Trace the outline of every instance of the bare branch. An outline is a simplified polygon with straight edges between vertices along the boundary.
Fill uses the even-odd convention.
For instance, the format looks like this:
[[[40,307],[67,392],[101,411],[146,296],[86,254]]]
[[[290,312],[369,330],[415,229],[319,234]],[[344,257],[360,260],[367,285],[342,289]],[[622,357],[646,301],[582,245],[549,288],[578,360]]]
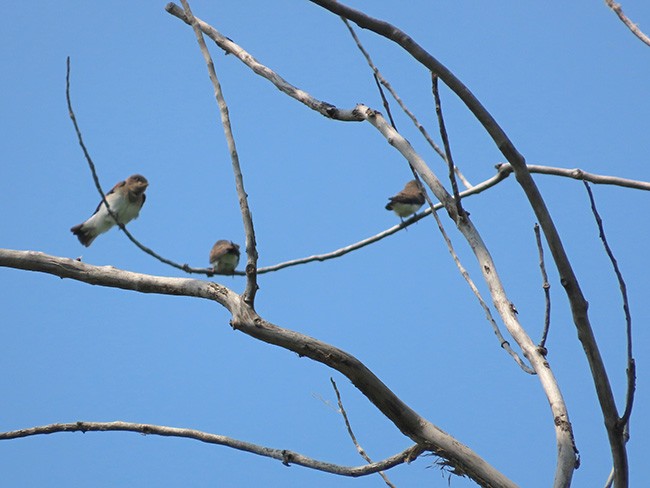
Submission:
[[[650,182],[629,179],[613,176],[593,174],[578,168],[572,169],[539,165],[531,165],[529,164],[525,167],[532,173],[561,176],[583,181],[588,181],[595,184],[604,184],[631,188],[641,190],[650,191]],[[495,166],[498,171],[502,171],[509,174],[515,171],[510,163],[500,163]]]
[[[404,451],[379,462],[353,467],[343,466],[317,460],[293,451],[271,448],[231,438],[226,436],[190,429],[119,421],[109,422],[81,422],[52,424],[13,431],[0,432],[0,440],[14,439],[32,436],[64,432],[90,432],[123,431],[134,432],[146,435],[187,438],[210,444],[220,445],[281,461],[286,466],[293,464],[338,475],[354,477],[365,476],[386,470],[409,461],[410,449]]]
[[[542,245],[539,225],[536,223],[534,227],[534,231],[538,250],[540,271],[542,276],[542,287],[544,291],[545,299],[545,314],[544,325],[541,339],[538,347],[539,347],[545,350],[545,345],[550,325],[550,312],[551,308],[550,293],[550,286],[544,262],[544,254]]]
[[[617,3],[612,0],[605,0],[605,2],[616,14],[619,18],[630,30],[634,35],[647,45],[650,46],[650,38],[641,31],[635,23],[634,23],[623,13],[621,5]]]
[[[189,19],[196,36],[202,54],[207,65],[209,76],[214,88],[214,92],[219,108],[222,123],[231,158],[233,170],[246,238],[247,263],[246,268],[247,284],[244,293],[244,299],[253,308],[256,293],[258,288],[257,279],[257,266],[258,256],[256,244],[254,227],[246,193],[244,187],[243,179],[238,155],[230,121],[228,108],[215,70],[213,62],[204,40],[203,35],[191,10],[187,0],[181,0],[185,11],[185,16]]]
[[[342,402],[341,395],[333,378],[330,379],[336,395],[339,409],[339,411],[343,417],[348,433],[358,452],[369,464],[373,463],[372,459],[368,455],[358,441],[353,431],[346,412]],[[386,485],[395,488],[383,471],[378,472],[386,484]],[[407,450],[410,451],[412,447]]]
[[[607,240],[602,220],[596,206],[592,190],[587,182],[583,182],[589,197],[591,208],[599,230],[599,236],[612,265],[618,281],[623,303],[623,307],[626,324],[627,366],[627,385],[626,404],[624,412],[619,421],[619,426],[622,434],[623,426],[628,424],[632,409],[636,385],[635,362],[632,349],[632,322],[626,285],[616,259]]]
[[[200,29],[222,49],[238,58],[257,74],[264,77],[273,83],[277,88],[291,97],[305,104],[314,110],[329,118],[344,121],[358,121],[362,120],[354,109],[340,109],[326,102],[317,100],[312,97],[306,92],[292,85],[268,68],[260,63],[251,55],[231,40],[222,35],[211,26],[199,19],[196,19]],[[165,8],[168,13],[191,25],[190,21],[182,9],[173,3],[168,3]]]
[[[441,102],[438,87],[438,77],[435,73],[431,72],[432,87],[435,103],[435,109],[438,120],[439,129],[445,152],[445,159],[447,162],[449,170],[449,178],[452,188],[456,210],[460,219],[464,218],[465,212],[462,207],[461,201],[455,176],[454,171],[455,166],[453,160],[447,132],[442,111]]]
[[[562,243],[561,239],[540,192],[527,168],[525,160],[493,117],[467,87],[447,68],[404,32],[387,22],[376,19],[334,0],[309,0],[333,13],[351,20],[361,27],[368,29],[396,43],[423,65],[438,76],[463,102],[481,124],[513,168],[518,181],[525,193],[543,231],[571,306],[574,322],[589,364],[606,426],[615,469],[615,483],[618,488],[628,486],[629,470],[625,445],[621,441],[616,423],[611,420],[618,417],[615,401],[607,373],[588,317],[588,304],[583,294]],[[575,454],[558,446],[558,463],[555,479],[555,486],[569,486],[576,461]],[[569,420],[565,417],[562,422]]]
[[[421,220],[432,213],[431,207],[407,219],[403,222],[393,226],[375,235],[362,240],[358,242],[330,252],[296,259],[277,264],[259,268],[258,272],[259,274],[277,271],[284,268],[316,261],[324,261],[339,257],[383,239]],[[481,183],[476,185],[471,188],[460,193],[461,198],[466,197],[480,193],[494,186],[505,179],[512,171],[503,171],[499,170],[496,175]],[[432,207],[436,210],[443,209],[443,204],[437,203]]]
[[[291,330],[279,327],[263,319],[238,295],[224,286],[212,282],[186,278],[168,278],[124,271],[108,266],[101,267],[89,265],[72,259],[56,257],[33,251],[0,250],[0,266],[42,272],[91,284],[133,290],[138,292],[197,297],[215,301],[227,308],[232,314],[231,324],[233,328],[261,341],[278,346],[331,367],[344,375],[405,435],[421,446],[448,460],[451,465],[461,470],[481,485],[514,488],[515,484],[466,446],[444,432],[410,408],[361,362],[349,353],[318,340]]]

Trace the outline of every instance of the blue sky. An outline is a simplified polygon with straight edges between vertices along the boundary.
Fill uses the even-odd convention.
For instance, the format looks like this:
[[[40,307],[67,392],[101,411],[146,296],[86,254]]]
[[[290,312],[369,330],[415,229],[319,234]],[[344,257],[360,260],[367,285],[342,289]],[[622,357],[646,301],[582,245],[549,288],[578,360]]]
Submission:
[[[148,177],[147,203],[129,228],[140,241],[172,260],[201,268],[217,238],[245,243],[230,162],[206,69],[191,29],[164,11],[165,2],[64,2],[18,2],[2,20],[0,95],[2,109],[0,201],[0,247],[42,252],[154,275],[184,276],[139,251],[115,228],[84,249],[68,230],[91,215],[99,199],[69,119],[65,102],[65,59],[72,58],[72,99],[79,123],[105,189],[136,172]],[[411,445],[342,375],[279,348],[263,344],[229,328],[227,311],[205,300],[149,295],[97,287],[48,275],[1,268],[0,431],[59,422],[120,420],[199,429],[347,465],[363,464],[348,437],[328,378],[336,379],[357,437],[371,456],[379,460]],[[474,450],[523,487],[549,487],[554,472],[555,444],[551,414],[536,377],[524,374],[500,348],[480,308],[452,262],[432,219],[428,218],[398,234],[336,260],[308,264],[261,276],[256,311],[272,322],[331,343],[357,356],[412,408]],[[478,1],[397,3],[382,1],[347,3],[399,26],[453,71],[485,105],[529,162],[649,181],[650,49],[634,37],[602,2],[538,3],[508,1],[489,5]],[[230,112],[256,231],[261,266],[334,250],[380,232],[398,222],[383,206],[411,178],[407,164],[370,125],[330,121],[287,97],[233,58],[211,49]],[[315,486],[383,486],[377,475],[354,481],[195,441],[123,433],[74,433],[0,442],[0,468],[5,486]],[[309,2],[191,2],[194,12],[299,88],[344,109],[361,103],[383,110],[369,70],[340,20]],[[581,181],[535,175],[590,305],[590,317],[621,410],[625,391],[624,321],[617,282],[602,248]],[[632,487],[641,485],[650,431],[649,337],[647,193],[616,187],[592,187],[611,244],[626,280],[633,319],[638,381],[629,448]],[[544,307],[533,230],[535,218],[513,176],[489,191],[464,202],[488,246],[521,321],[536,342],[541,332]],[[603,485],[611,466],[605,431],[588,368],[557,273],[548,260],[553,310],[548,357],[566,400],[582,462],[573,486]],[[365,31],[356,30],[382,72],[434,136],[438,139],[427,72],[396,46]],[[445,86],[440,88],[454,159],[473,184],[489,178],[503,157],[475,120]],[[448,486],[430,457],[388,473],[396,486]],[[447,171],[394,105],[397,126],[442,179]],[[475,260],[451,221],[444,221],[462,261],[487,297]],[[650,4],[629,0],[622,7],[647,33],[650,29]],[[240,293],[245,286],[242,277],[213,278]],[[467,480],[452,478],[452,487],[475,486]]]

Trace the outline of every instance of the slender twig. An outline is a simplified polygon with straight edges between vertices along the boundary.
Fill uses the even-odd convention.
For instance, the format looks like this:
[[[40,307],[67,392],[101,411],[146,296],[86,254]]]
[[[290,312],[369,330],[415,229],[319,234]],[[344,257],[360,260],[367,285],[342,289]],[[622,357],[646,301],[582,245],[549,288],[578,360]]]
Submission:
[[[369,475],[386,470],[409,461],[411,448],[381,461],[353,467],[343,466],[314,459],[293,451],[262,446],[225,436],[192,429],[171,427],[166,426],[118,421],[110,422],[80,422],[51,424],[7,432],[0,432],[0,440],[16,439],[30,436],[66,432],[92,432],[123,431],[134,432],[146,435],[153,435],[191,439],[210,444],[220,445],[281,461],[286,466],[293,464],[321,471],[344,476],[356,477]]]
[[[343,417],[348,433],[360,456],[364,458],[369,464],[374,463],[370,457],[359,443],[353,431],[346,411],[343,405],[340,393],[333,378],[330,378],[331,383],[336,394],[339,411]],[[392,488],[396,488],[390,481],[384,472],[378,472],[386,484]]]
[[[454,172],[454,165],[447,131],[442,110],[441,101],[438,88],[438,76],[433,72],[431,72],[432,92],[434,96],[435,104],[435,109],[438,121],[439,129],[445,152],[445,158],[448,164],[449,173],[448,171],[449,178],[452,188],[456,209],[458,214],[458,218],[463,219],[465,218],[465,212],[463,209]]]
[[[587,182],[583,182],[588,194],[592,211],[599,230],[599,236],[612,265],[618,281],[623,303],[623,307],[626,324],[627,367],[627,382],[626,405],[623,414],[619,420],[619,426],[622,432],[624,426],[628,424],[632,409],[636,385],[635,360],[633,356],[632,329],[632,322],[626,285],[624,279],[612,250],[607,240],[602,220],[596,206],[592,190]]]
[[[526,167],[530,173],[560,176],[571,178],[582,181],[588,181],[595,184],[603,184],[631,188],[641,190],[650,191],[650,182],[629,179],[607,175],[601,175],[590,173],[578,168],[571,169],[541,165],[534,165],[528,164]],[[515,171],[510,163],[500,163],[495,166],[498,171],[502,171],[509,174]]]
[[[91,172],[94,183],[109,214],[130,241],[143,251],[158,260],[173,267],[190,273],[205,274],[209,276],[215,275],[214,270],[197,268],[192,268],[185,264],[181,265],[158,254],[156,252],[142,244],[129,232],[124,224],[120,222],[107,202],[105,194],[100,184],[95,165],[84,142],[77,120],[72,107],[70,92],[70,56],[67,59],[66,84],[66,98],[68,107],[69,115],[73,124],[78,140]]]
[[[538,250],[540,271],[542,276],[542,287],[544,291],[545,299],[545,312],[544,325],[541,339],[538,346],[544,350],[550,325],[550,313],[551,309],[550,292],[550,287],[544,261],[544,255],[539,225],[536,223],[534,227],[534,231]]]
[[[187,17],[194,31],[202,54],[206,63],[210,79],[214,88],[214,92],[219,108],[222,123],[231,158],[233,170],[246,238],[247,263],[246,268],[247,284],[243,295],[246,302],[252,307],[258,287],[257,282],[257,265],[258,257],[254,227],[246,193],[244,187],[239,158],[230,122],[228,108],[215,70],[213,61],[203,38],[203,34],[191,10],[187,0],[181,0]]]
[[[259,268],[258,274],[274,272],[284,268],[317,261],[324,261],[339,257],[383,239],[417,222],[430,214],[432,209],[428,208],[401,223],[370,237],[331,252],[309,256]],[[592,174],[579,169],[569,169],[536,165],[528,165],[530,172],[571,178],[595,183],[626,187],[642,190],[650,190],[650,183],[641,181],[609,176]],[[505,179],[514,171],[509,163],[495,165],[498,171],[496,175],[460,193],[460,199],[480,193],[496,185]],[[433,207],[437,210],[443,208],[442,203],[436,203]],[[241,274],[240,271],[234,274]]]
[[[410,118],[413,123],[436,153],[446,162],[446,157],[444,152],[433,140],[425,128],[405,104],[391,85],[383,76],[374,63],[368,52],[364,47],[347,19],[341,17],[349,31],[358,48],[366,60],[373,72],[374,77],[386,88],[405,114]],[[462,181],[466,188],[472,188],[471,184],[465,177],[458,167],[454,166],[454,170],[459,179]],[[389,112],[388,114],[394,127],[394,122]]]
[[[616,14],[619,18],[630,30],[634,35],[647,45],[650,46],[650,38],[641,31],[635,23],[634,23],[623,13],[621,5],[617,3],[612,0],[605,0],[605,2]]]

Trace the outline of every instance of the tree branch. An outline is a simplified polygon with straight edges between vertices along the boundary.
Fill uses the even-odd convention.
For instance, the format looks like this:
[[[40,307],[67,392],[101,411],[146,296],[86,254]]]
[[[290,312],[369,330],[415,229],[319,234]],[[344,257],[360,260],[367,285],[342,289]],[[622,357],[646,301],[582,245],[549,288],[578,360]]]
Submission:
[[[636,24],[635,24],[623,13],[621,5],[617,3],[612,0],[605,0],[605,2],[612,11],[614,11],[619,18],[630,30],[634,35],[647,45],[650,46],[650,38],[641,31]]]
[[[526,166],[525,160],[493,117],[465,85],[448,69],[404,32],[387,22],[376,19],[333,0],[309,0],[333,13],[351,20],[362,28],[368,29],[396,43],[406,51],[415,59],[434,73],[458,96],[481,124],[513,168],[518,181],[525,193],[543,231],[570,303],[575,325],[589,364],[606,426],[615,469],[615,485],[619,488],[628,486],[628,465],[626,448],[618,435],[616,421],[618,415],[611,387],[601,355],[591,327],[587,309],[588,305],[567,256],[558,232],[543,199]],[[558,444],[558,464],[554,483],[556,487],[569,486],[576,461],[575,454]],[[568,418],[564,418],[561,422],[568,422]]]
[[[90,432],[123,431],[134,432],[146,435],[187,438],[210,444],[220,445],[281,461],[286,466],[293,464],[338,475],[354,477],[365,476],[386,470],[409,461],[411,448],[383,460],[365,465],[353,467],[343,466],[314,459],[293,451],[270,448],[220,435],[191,429],[119,421],[109,422],[81,422],[52,424],[13,431],[0,432],[0,440],[5,440],[63,432]]]
[[[258,255],[254,227],[246,193],[244,187],[243,178],[238,155],[230,121],[228,108],[214,66],[213,62],[204,40],[203,35],[192,12],[187,0],[181,0],[185,10],[185,16],[189,19],[196,36],[202,54],[206,63],[210,79],[213,85],[215,97],[217,101],[224,131],[230,154],[235,181],[246,238],[247,265],[246,270],[247,284],[243,295],[246,302],[249,306],[254,307],[255,296],[258,288],[257,279],[257,267]]]
[[[489,464],[469,448],[422,417],[407,405],[362,363],[349,353],[318,340],[291,330],[281,328],[263,319],[236,293],[221,285],[212,282],[186,278],[168,278],[124,271],[109,266],[97,267],[66,258],[61,258],[37,252],[0,249],[0,266],[41,272],[97,285],[133,290],[138,292],[197,297],[215,301],[227,308],[232,314],[231,324],[233,328],[261,341],[278,346],[331,367],[344,375],[405,435],[424,448],[446,459],[481,485],[514,488],[515,484]]]
[[[374,462],[359,443],[353,431],[346,412],[342,402],[341,395],[333,378],[330,378],[331,383],[335,392],[339,409],[339,413],[341,413],[349,435],[360,456],[364,458],[370,465]],[[378,471],[387,486],[395,488],[383,471]],[[410,448],[406,451],[410,451],[414,448]],[[413,447],[418,447],[417,445]]]

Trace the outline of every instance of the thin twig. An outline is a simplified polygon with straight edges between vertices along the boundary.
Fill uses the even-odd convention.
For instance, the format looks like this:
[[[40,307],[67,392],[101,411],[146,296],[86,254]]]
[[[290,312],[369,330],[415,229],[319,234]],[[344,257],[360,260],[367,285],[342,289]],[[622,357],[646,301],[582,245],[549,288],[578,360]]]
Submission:
[[[438,77],[432,70],[431,74],[432,90],[435,102],[435,109],[438,120],[440,134],[443,142],[443,146],[445,150],[445,155],[449,170],[449,178],[452,188],[454,198],[459,219],[465,219],[465,213],[462,206],[454,171],[455,166],[453,160],[447,132],[442,111],[441,102],[438,87]]]
[[[333,378],[329,378],[334,389],[337,399],[339,411],[343,417],[348,433],[358,452],[370,465],[373,461],[359,443],[353,431],[346,412],[342,402],[341,395]],[[386,484],[388,486],[395,488],[383,471],[378,472]]]
[[[650,46],[650,38],[641,31],[635,23],[634,23],[623,13],[621,5],[617,3],[612,0],[605,0],[605,2],[616,14],[619,18],[630,30],[634,35],[647,45]]]
[[[415,116],[404,103],[388,81],[383,76],[374,63],[369,54],[363,46],[351,25],[346,18],[341,17],[357,46],[366,60],[373,72],[375,79],[379,81],[389,92],[398,104],[402,110],[410,119],[436,153],[446,162],[445,153],[432,139],[423,125],[418,120]],[[458,167],[454,167],[454,170],[459,179],[462,181],[466,188],[472,188],[471,184],[465,177]],[[392,116],[388,113],[394,128],[395,128]]]
[[[571,169],[541,165],[534,165],[528,164],[526,167],[530,173],[560,176],[571,178],[582,181],[588,181],[595,184],[603,184],[624,187],[641,190],[650,191],[650,182],[629,179],[607,175],[601,175],[590,173],[578,168]],[[502,171],[509,174],[515,171],[510,163],[500,163],[494,166],[498,171]]]
[[[256,244],[254,227],[244,186],[238,154],[230,122],[228,108],[215,70],[213,61],[203,38],[203,34],[191,10],[187,0],[181,0],[187,17],[194,31],[202,54],[207,65],[209,76],[214,88],[214,92],[219,108],[222,123],[231,158],[233,170],[246,238],[247,263],[246,268],[247,284],[243,295],[246,302],[253,308],[256,293],[258,288],[257,281],[257,266],[258,256]]]
[[[550,313],[551,309],[550,292],[550,287],[544,261],[544,255],[539,225],[536,223],[534,227],[534,231],[538,250],[540,271],[542,276],[542,287],[544,291],[545,299],[545,315],[543,331],[541,339],[538,345],[538,347],[544,350],[550,325]]]
[[[409,460],[410,448],[404,451],[379,462],[353,467],[343,466],[314,459],[293,451],[262,446],[224,436],[186,428],[179,428],[148,424],[115,421],[113,422],[81,422],[52,424],[13,431],[0,432],[0,440],[16,439],[30,436],[57,433],[61,432],[122,431],[134,432],[146,435],[187,438],[210,444],[220,445],[281,461],[286,467],[292,464],[339,475],[354,477],[364,476],[392,468]]]
[[[623,307],[626,324],[627,366],[627,382],[626,405],[623,414],[619,420],[619,426],[622,432],[624,426],[628,424],[633,406],[636,384],[635,360],[633,356],[632,345],[632,321],[629,304],[626,286],[624,279],[612,250],[607,240],[602,220],[596,207],[595,201],[592,190],[587,182],[583,182],[588,194],[592,211],[599,230],[599,236],[612,265],[618,281],[623,303]]]
[[[427,194],[425,192],[425,197],[427,200],[439,230],[447,246],[449,252],[461,275],[465,280],[477,299],[481,307],[485,311],[486,318],[492,327],[501,347],[510,355],[521,368],[525,372],[532,375],[536,374],[534,369],[530,368],[511,347],[509,343],[502,334],[491,312],[489,307],[483,298],[478,288],[466,269],[462,264],[445,229],[441,220],[438,215]]]
[[[190,273],[205,274],[212,277],[214,270],[196,268],[192,268],[185,264],[182,265],[161,256],[149,248],[140,243],[127,229],[125,225],[119,221],[107,202],[106,197],[99,180],[94,163],[85,144],[75,115],[72,106],[70,92],[70,58],[68,55],[67,59],[66,82],[66,97],[69,115],[74,127],[79,143],[90,169],[94,183],[109,214],[131,242],[143,251],[160,261],[173,267]]]
[[[339,257],[383,239],[421,220],[431,213],[432,209],[428,208],[401,223],[375,235],[331,252],[309,256],[259,268],[258,274],[273,272],[289,267],[316,261],[324,261]],[[569,169],[536,165],[528,165],[529,171],[535,173],[565,177],[602,184],[626,187],[642,190],[650,190],[650,183],[641,181],[621,178],[612,176],[600,175],[586,172],[580,169]],[[460,193],[460,199],[480,193],[496,185],[508,177],[514,171],[510,163],[502,163],[495,166],[498,171],[496,175]],[[434,207],[437,211],[444,206],[440,203],[436,203]],[[242,274],[240,271],[234,274]]]

